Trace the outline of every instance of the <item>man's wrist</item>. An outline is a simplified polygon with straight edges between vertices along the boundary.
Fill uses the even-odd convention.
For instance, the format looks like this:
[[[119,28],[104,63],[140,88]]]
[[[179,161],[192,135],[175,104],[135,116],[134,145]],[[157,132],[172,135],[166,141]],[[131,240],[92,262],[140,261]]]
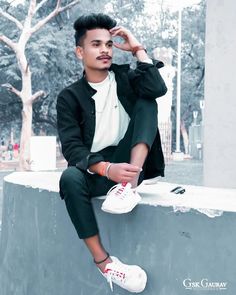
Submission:
[[[139,44],[138,44],[134,46],[133,46],[131,51],[133,55],[134,56],[136,57],[138,61],[142,62],[146,62],[148,59],[148,63],[152,64],[152,62],[150,62],[150,59],[147,53],[146,49],[143,45]]]
[[[138,46],[134,46],[131,51],[133,56],[136,56],[136,53],[139,51],[143,51],[147,52],[145,47],[141,45],[136,45]]]
[[[95,173],[100,175],[102,176],[106,176],[106,170],[110,163],[111,162],[100,161],[102,162],[100,162],[93,164],[89,167],[88,166],[87,172],[91,174],[95,174]]]

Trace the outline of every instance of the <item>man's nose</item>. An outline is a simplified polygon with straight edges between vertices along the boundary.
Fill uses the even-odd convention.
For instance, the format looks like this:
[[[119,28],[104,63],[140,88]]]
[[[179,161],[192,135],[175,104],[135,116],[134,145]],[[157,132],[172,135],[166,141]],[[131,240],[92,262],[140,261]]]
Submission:
[[[101,52],[108,53],[108,46],[107,48],[106,44],[105,44],[101,46]]]

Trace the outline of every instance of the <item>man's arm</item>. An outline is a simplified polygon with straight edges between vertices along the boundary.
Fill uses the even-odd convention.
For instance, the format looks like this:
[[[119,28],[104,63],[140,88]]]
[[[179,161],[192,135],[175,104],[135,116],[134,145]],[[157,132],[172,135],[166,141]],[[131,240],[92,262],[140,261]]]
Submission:
[[[112,180],[118,183],[119,182],[124,181],[128,182],[135,177],[140,170],[140,168],[130,164],[126,163],[117,163],[112,164],[109,170],[109,174],[106,174],[106,168],[109,163],[104,161],[104,159],[102,155],[98,153],[91,153],[88,148],[84,145],[81,134],[81,129],[78,122],[76,118],[76,114],[77,110],[76,105],[69,105],[66,98],[64,93],[59,95],[57,102],[57,118],[58,132],[62,147],[62,151],[65,158],[68,161],[69,165],[75,166],[82,170],[86,171],[88,168],[90,173],[95,173],[104,176],[108,176]]]
[[[130,51],[134,55],[137,57],[138,61],[143,62],[144,62],[151,59],[149,57],[147,54],[145,49],[142,45],[130,31],[123,27],[119,26],[111,29],[110,32],[113,37],[118,36],[122,37],[124,40],[124,42],[122,43],[113,42],[114,46],[122,50],[126,51]]]
[[[161,76],[158,69],[163,66],[163,63],[152,61],[146,52],[145,48],[141,44],[136,38],[130,31],[123,27],[116,27],[110,30],[110,32],[113,37],[118,36],[122,37],[125,41],[122,43],[113,42],[114,46],[120,49],[125,51],[129,51],[135,55],[138,61],[137,69],[129,71],[129,77],[130,83],[135,93],[140,97],[147,99],[155,99],[158,97],[162,96],[167,92],[167,88],[164,81]]]
[[[138,97],[145,99],[149,99],[153,100],[166,94],[167,90],[166,84],[161,76],[159,71],[158,69],[164,64],[153,59],[153,64],[151,64],[144,62],[138,62],[137,64],[137,68],[134,70],[130,69],[128,73],[129,81],[132,88]]]
[[[62,147],[62,152],[69,165],[76,166],[80,169],[86,171],[89,165],[99,162],[104,160],[102,156],[98,153],[91,153],[84,143],[82,139],[81,128],[76,117],[77,108],[75,103],[68,104],[66,97],[67,95],[64,93],[60,94],[57,100],[57,122],[58,132]]]

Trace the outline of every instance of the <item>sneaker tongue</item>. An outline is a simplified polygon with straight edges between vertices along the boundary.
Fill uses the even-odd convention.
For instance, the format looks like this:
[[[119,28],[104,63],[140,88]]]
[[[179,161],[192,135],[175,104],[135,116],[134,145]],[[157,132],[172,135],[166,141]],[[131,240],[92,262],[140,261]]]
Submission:
[[[127,182],[123,182],[121,183],[123,187],[130,188],[131,188],[131,183]]]

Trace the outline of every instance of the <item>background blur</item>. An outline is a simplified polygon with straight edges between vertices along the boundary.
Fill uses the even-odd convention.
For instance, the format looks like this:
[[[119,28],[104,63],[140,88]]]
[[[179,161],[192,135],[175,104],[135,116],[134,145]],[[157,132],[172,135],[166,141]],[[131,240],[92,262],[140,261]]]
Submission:
[[[168,120],[159,126],[162,130],[163,142],[166,159],[170,160],[171,154],[176,148],[176,112],[177,78],[178,36],[179,13],[177,3],[188,1],[135,0],[121,0],[103,1],[83,0],[78,5],[54,18],[35,34],[31,37],[26,49],[26,55],[31,68],[33,91],[43,90],[46,94],[35,101],[33,105],[33,135],[57,135],[56,122],[56,112],[55,108],[57,95],[65,86],[77,80],[82,75],[82,66],[75,56],[74,51],[74,39],[73,22],[82,14],[94,12],[101,12],[108,13],[117,20],[119,25],[123,25],[130,29],[146,48],[150,56],[163,60],[167,70],[163,75],[168,85],[170,114]],[[181,150],[190,157],[198,160],[202,160],[202,138],[200,124],[202,120],[202,108],[201,104],[204,100],[204,76],[205,70],[204,61],[205,39],[205,0],[201,1],[189,1],[189,6],[182,7],[182,18],[181,23],[182,29],[181,52],[181,114],[180,125],[181,131],[180,142]],[[20,140],[22,102],[14,93],[10,92],[4,87],[0,87],[0,116],[1,162],[17,160],[18,152],[14,151],[17,147],[13,148],[13,152],[9,152],[8,144],[19,144]],[[9,83],[17,89],[21,89],[21,78],[14,53],[0,41],[0,85]],[[7,8],[10,13],[19,19],[24,19],[27,12],[27,3],[9,7],[9,2],[17,4],[17,0],[13,1],[0,0],[0,4],[3,10]],[[18,32],[14,24],[0,16],[0,31],[13,40],[17,40]],[[125,53],[115,49],[114,63],[130,63],[134,64],[135,60],[130,53]],[[48,14],[55,6],[55,0],[50,0],[41,7],[37,14],[38,20]],[[165,109],[159,108],[160,115],[166,113]],[[194,141],[194,147],[191,148],[191,141]],[[190,129],[192,125],[200,127]],[[61,3],[67,3],[67,0]]]

